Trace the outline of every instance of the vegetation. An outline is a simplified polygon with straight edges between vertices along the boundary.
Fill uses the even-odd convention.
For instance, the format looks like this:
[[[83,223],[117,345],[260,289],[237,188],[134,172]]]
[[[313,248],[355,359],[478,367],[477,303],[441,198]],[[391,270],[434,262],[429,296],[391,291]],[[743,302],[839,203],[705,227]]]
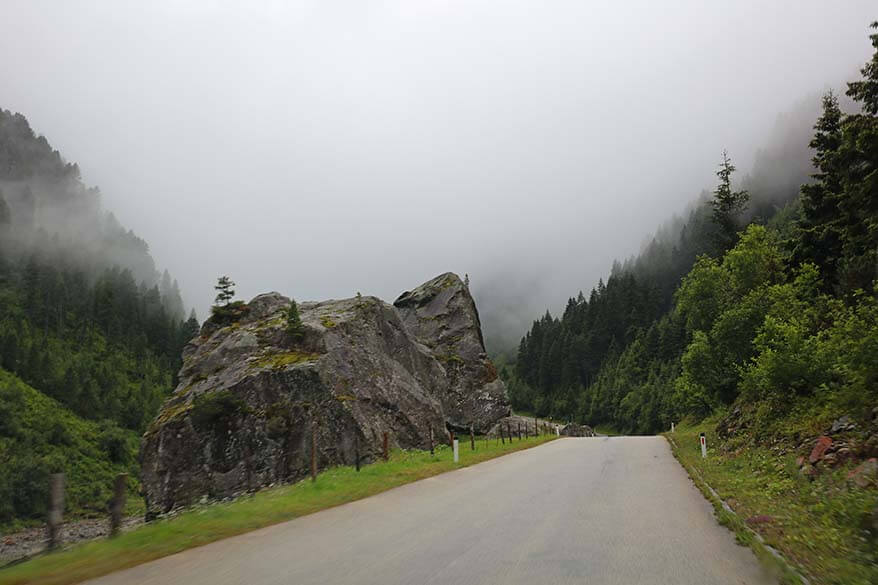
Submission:
[[[874,502],[874,489],[860,489],[846,478],[853,464],[846,464],[810,480],[799,473],[795,453],[764,446],[742,447],[740,440],[720,440],[713,432],[721,418],[711,417],[696,425],[678,425],[671,438],[675,454],[697,480],[699,474],[737,514],[737,520],[720,515],[748,544],[753,540],[748,528],[756,528],[767,544],[779,550],[803,570],[813,582],[843,585],[865,585],[878,582],[878,550],[875,539],[864,527],[870,522]],[[698,436],[702,431],[710,436],[708,459],[702,459]]]
[[[296,301],[293,298],[286,313],[286,330],[289,337],[294,341],[300,341],[304,336],[305,330],[300,317]]]
[[[167,272],[158,274],[145,243],[98,208],[99,193],[82,185],[76,165],[65,163],[43,137],[36,137],[23,116],[0,110],[0,299],[0,465],[0,526],[8,527],[44,518],[46,474],[63,470],[68,473],[68,516],[104,512],[114,472],[126,471],[136,478],[137,434],[144,430],[175,383],[183,345],[197,333],[199,325],[193,313],[186,321],[178,287]]]
[[[171,519],[157,521],[110,540],[95,541],[58,553],[46,555],[10,568],[0,571],[0,585],[36,584],[57,585],[75,583],[228,537],[373,495],[401,485],[474,464],[505,454],[539,445],[554,439],[553,434],[498,444],[497,440],[479,441],[474,452],[464,445],[460,450],[460,461],[454,464],[449,446],[439,445],[434,456],[422,451],[393,451],[388,462],[380,461],[364,466],[359,473],[352,467],[336,467],[320,473],[316,482],[304,481],[296,484],[268,489],[229,503],[216,504],[182,514]]]
[[[834,95],[826,95],[811,144],[816,172],[800,192],[778,197],[776,210],[768,215],[764,194],[753,188],[753,200],[762,215],[747,215],[748,227],[734,234],[750,193],[732,188],[733,165],[724,154],[713,199],[699,204],[675,237],[667,238],[664,251],[647,248],[648,262],[635,261],[624,267],[617,263],[606,284],[600,282],[587,300],[582,294],[570,300],[560,320],[547,313],[521,341],[515,368],[504,368],[514,407],[638,433],[660,432],[685,416],[704,417],[736,402],[761,404],[759,429],[775,429],[779,437],[788,427],[786,420],[800,403],[814,406],[807,416],[825,420],[845,414],[865,421],[878,398],[878,353],[874,288],[878,243],[878,105],[873,87],[878,73],[875,58],[863,70],[864,80],[849,84],[848,95],[861,104],[863,113],[843,114]],[[878,34],[871,37],[878,56]]]
[[[3,471],[0,475],[0,525],[10,530],[27,523],[28,519],[45,517],[48,494],[48,474],[58,472],[67,473],[66,508],[69,515],[104,516],[116,473],[129,473],[133,479],[129,486],[129,514],[143,509],[138,493],[136,452],[139,441],[135,432],[121,428],[111,420],[93,421],[80,418],[53,399],[37,391],[10,373],[0,370],[0,459]]]

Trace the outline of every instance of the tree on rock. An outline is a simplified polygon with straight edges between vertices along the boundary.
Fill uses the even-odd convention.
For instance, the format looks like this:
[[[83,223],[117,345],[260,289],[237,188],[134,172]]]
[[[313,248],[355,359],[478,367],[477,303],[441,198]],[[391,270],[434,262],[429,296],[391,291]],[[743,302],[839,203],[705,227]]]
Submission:
[[[235,289],[234,291],[235,283],[226,275],[219,277],[217,283],[214,288],[218,291],[218,293],[215,299],[215,304],[223,306],[227,306],[235,296]]]
[[[300,317],[297,304],[295,300],[292,300],[286,314],[287,326],[287,332],[291,339],[295,341],[301,340],[304,336],[305,330]]]
[[[723,150],[723,159],[716,174],[720,181],[714,192],[714,199],[710,202],[713,210],[712,218],[719,230],[717,237],[720,254],[731,248],[735,241],[738,227],[737,222],[738,215],[744,211],[749,200],[749,194],[746,190],[732,191],[731,184],[731,176],[736,169],[728,156],[727,151]]]

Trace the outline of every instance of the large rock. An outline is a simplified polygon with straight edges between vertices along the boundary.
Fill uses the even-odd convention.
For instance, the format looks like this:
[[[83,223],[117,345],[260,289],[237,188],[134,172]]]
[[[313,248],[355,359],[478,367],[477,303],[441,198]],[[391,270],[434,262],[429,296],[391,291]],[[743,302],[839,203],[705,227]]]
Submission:
[[[447,423],[461,420],[444,409],[453,386],[458,396],[462,388],[480,389],[490,382],[481,370],[453,369],[411,333],[397,309],[373,296],[298,305],[305,335],[296,341],[287,333],[285,314],[291,300],[277,293],[268,293],[230,311],[222,318],[212,317],[202,326],[201,334],[185,347],[178,386],[144,436],[141,454],[143,490],[149,518],[204,498],[221,498],[275,483],[296,480],[309,474],[312,434],[316,437],[315,459],[319,468],[353,463],[357,448],[364,463],[381,455],[384,432],[392,447],[428,449],[431,431],[437,443],[447,439]],[[481,340],[478,321],[465,327],[455,314],[455,326]],[[501,386],[494,399],[505,404],[505,391]],[[482,409],[483,418],[504,408]],[[473,370],[479,378],[471,383],[465,379]]]
[[[399,312],[406,327],[418,340],[430,349],[446,370],[448,384],[440,397],[449,425],[456,430],[465,431],[472,425],[477,433],[487,432],[496,421],[511,413],[504,383],[498,378],[496,369],[486,355],[477,309],[466,284],[454,273],[445,273],[398,297],[394,305]]]

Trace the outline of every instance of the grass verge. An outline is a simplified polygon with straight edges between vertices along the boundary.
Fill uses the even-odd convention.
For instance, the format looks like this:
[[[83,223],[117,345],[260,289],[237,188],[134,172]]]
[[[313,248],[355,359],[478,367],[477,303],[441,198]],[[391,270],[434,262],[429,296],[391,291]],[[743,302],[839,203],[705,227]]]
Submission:
[[[752,445],[727,451],[715,435],[716,419],[709,419],[697,425],[678,425],[675,433],[666,433],[675,455],[714,507],[719,522],[735,532],[739,541],[752,547],[757,556],[776,572],[782,583],[801,583],[794,570],[774,556],[768,547],[775,549],[813,584],[864,585],[878,583],[878,549],[863,527],[876,503],[875,491],[856,487],[846,480],[847,466],[825,471],[812,481],[798,473],[794,454],[779,455],[766,448]],[[703,431],[708,438],[708,458],[702,459],[698,437]],[[706,484],[716,490],[714,495]],[[723,504],[735,512],[730,513]]]
[[[478,440],[475,451],[462,439],[460,445],[460,461],[454,464],[449,446],[440,446],[434,456],[422,451],[394,451],[388,462],[379,462],[364,466],[358,474],[353,467],[336,467],[320,473],[315,483],[307,480],[294,484],[264,490],[228,503],[210,505],[188,511],[170,519],[156,521],[113,539],[93,541],[60,552],[44,555],[0,571],[0,585],[18,585],[28,583],[47,585],[61,585],[80,582],[195,547],[370,496],[408,483],[481,462],[506,454],[542,444],[557,438],[550,435],[499,444],[496,440]]]

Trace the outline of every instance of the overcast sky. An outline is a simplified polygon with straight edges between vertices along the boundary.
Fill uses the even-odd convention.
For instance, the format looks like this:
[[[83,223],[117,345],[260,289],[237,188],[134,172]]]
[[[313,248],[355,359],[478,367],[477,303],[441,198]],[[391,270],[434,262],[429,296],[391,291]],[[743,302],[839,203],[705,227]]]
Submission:
[[[230,274],[243,298],[274,289],[302,300],[373,294],[392,301],[398,293],[446,270],[470,274],[475,292],[498,283],[524,294],[521,311],[531,317],[606,276],[612,259],[636,252],[645,236],[714,181],[713,172],[724,147],[745,170],[778,114],[805,96],[852,78],[871,54],[867,27],[878,15],[874,1],[597,2],[577,1],[369,1],[261,2],[0,0],[4,24],[0,45],[0,107],[22,112],[69,160],[80,163],[85,183],[101,187],[105,207],[149,242],[156,262],[179,279],[185,300],[205,316],[217,275]]]

